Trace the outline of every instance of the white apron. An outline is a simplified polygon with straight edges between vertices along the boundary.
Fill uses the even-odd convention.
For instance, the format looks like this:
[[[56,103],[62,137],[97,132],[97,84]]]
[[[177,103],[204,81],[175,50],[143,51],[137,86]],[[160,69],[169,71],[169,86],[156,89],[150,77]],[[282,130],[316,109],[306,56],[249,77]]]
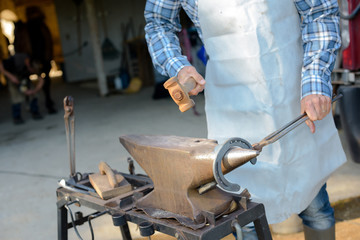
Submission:
[[[198,13],[205,47],[210,59],[207,64],[206,75],[207,84],[205,89],[208,138],[217,140],[221,143],[231,137],[241,137],[254,144],[300,114],[300,88],[303,51],[301,41],[299,16],[292,0],[277,1],[257,0],[198,0]],[[293,213],[299,213],[309,205],[331,173],[346,161],[344,153],[332,118],[330,114],[324,119],[316,122],[316,133],[312,135],[305,123],[297,128],[275,143],[265,146],[255,165],[248,163],[226,175],[228,180],[239,184],[250,191],[253,201],[264,203],[269,223],[276,223],[285,220]]]

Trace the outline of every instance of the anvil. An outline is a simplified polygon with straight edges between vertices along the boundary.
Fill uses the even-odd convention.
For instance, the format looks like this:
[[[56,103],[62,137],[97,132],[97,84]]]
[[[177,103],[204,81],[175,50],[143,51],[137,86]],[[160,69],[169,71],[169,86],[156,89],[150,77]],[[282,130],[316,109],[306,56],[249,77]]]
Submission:
[[[229,194],[217,188],[212,189],[204,194],[200,195],[196,188],[207,183],[214,181],[213,164],[216,157],[215,149],[218,145],[217,141],[208,139],[173,136],[126,135],[119,138],[121,143],[143,169],[152,180],[154,185],[154,189],[136,202],[136,208],[141,209],[153,217],[170,218],[175,218],[181,222],[192,222],[196,224],[204,223],[209,213],[213,216],[219,216],[234,209],[234,204],[233,197]],[[256,150],[237,147],[232,148],[224,155],[221,166],[223,173],[227,173],[251,160],[259,154]]]

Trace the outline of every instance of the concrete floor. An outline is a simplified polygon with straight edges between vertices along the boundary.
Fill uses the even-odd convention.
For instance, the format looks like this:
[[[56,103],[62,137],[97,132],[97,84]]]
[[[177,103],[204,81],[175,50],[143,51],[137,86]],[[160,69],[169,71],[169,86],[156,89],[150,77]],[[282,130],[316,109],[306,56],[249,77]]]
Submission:
[[[120,171],[127,172],[127,164],[126,160],[129,155],[119,142],[118,137],[127,134],[144,134],[173,135],[195,137],[206,137],[206,120],[204,112],[204,99],[202,94],[194,99],[200,116],[196,116],[191,110],[181,114],[171,99],[151,100],[152,88],[142,89],[139,93],[131,95],[114,94],[104,98],[98,97],[95,83],[73,84],[65,84],[58,80],[53,83],[53,96],[59,110],[58,114],[48,115],[44,112],[44,119],[40,121],[32,120],[24,105],[23,116],[26,123],[19,126],[13,125],[10,115],[10,103],[6,90],[0,89],[0,182],[0,233],[3,240],[33,239],[40,240],[57,239],[56,195],[57,181],[62,178],[67,178],[69,174],[69,163],[64,126],[62,101],[65,96],[70,95],[75,99],[76,133],[76,170],[80,172],[96,172],[99,161],[105,161],[113,168]],[[328,180],[328,191],[332,202],[360,195],[360,165],[349,161]],[[109,216],[105,216],[92,221],[96,239],[121,239],[119,229],[114,227]],[[84,239],[91,239],[88,225],[84,224],[79,230]],[[130,226],[133,239],[141,238],[135,224]],[[69,230],[69,239],[77,239],[74,230]],[[40,94],[40,107],[44,111],[42,93]],[[136,173],[144,173],[136,163]],[[171,239],[167,235],[157,239]],[[92,211],[82,208],[85,214]],[[74,206],[73,211],[81,210]]]

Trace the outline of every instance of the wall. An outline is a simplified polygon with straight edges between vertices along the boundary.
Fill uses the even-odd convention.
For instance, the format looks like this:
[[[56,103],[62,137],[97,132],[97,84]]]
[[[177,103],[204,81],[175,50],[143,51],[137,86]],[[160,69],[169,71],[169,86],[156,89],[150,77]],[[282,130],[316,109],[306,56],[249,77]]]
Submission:
[[[54,0],[57,14],[64,59],[64,70],[66,81],[71,82],[92,79],[96,79],[96,74],[87,18],[85,4],[83,1],[79,6],[79,23],[77,20],[77,8],[73,0]],[[104,27],[104,23],[108,33],[108,39],[111,41],[118,51],[122,52],[122,41],[124,34],[122,27],[132,19],[134,27],[127,39],[140,35],[143,36],[144,34],[143,28],[145,23],[143,15],[146,0],[128,0],[124,1],[114,0],[95,0],[95,8],[97,12],[98,28],[100,40],[102,44],[105,38]],[[105,60],[104,64],[106,75],[109,76],[118,74],[121,62],[121,56],[113,60]],[[87,42],[88,44],[79,51],[77,50],[79,47],[78,38],[80,37],[82,43]],[[105,11],[105,22],[103,21],[102,14]],[[80,32],[78,29],[80,26]]]

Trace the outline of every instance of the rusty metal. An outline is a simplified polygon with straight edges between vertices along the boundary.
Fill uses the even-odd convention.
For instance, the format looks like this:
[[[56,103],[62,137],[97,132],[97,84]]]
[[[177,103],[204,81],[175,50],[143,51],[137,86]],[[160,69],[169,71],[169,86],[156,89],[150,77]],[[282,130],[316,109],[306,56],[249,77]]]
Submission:
[[[128,165],[128,169],[130,174],[134,175],[135,173],[135,169],[133,161],[131,158],[129,158],[127,159]]]
[[[70,177],[74,178],[75,176],[76,178],[75,155],[75,134],[74,130],[75,126],[74,105],[74,99],[70,96],[66,96],[63,101],[64,105],[64,116],[66,135],[69,154],[70,168]]]
[[[64,187],[71,188],[75,191],[85,191],[91,194],[95,193],[94,189],[77,183],[87,177],[80,173],[76,172],[75,151],[75,124],[74,103],[74,99],[70,96],[66,96],[63,101],[64,107],[64,116],[66,135],[67,142],[69,155],[70,171],[70,178],[66,180],[62,179],[58,184]]]
[[[232,204],[233,197],[217,188],[200,195],[197,188],[207,183],[214,181],[212,166],[216,156],[214,149],[218,145],[216,141],[207,139],[172,136],[156,136],[134,135],[120,136],[120,141],[127,150],[143,169],[152,180],[154,184],[154,190],[136,202],[136,207],[143,210],[151,216],[165,218],[176,218],[182,224],[193,228],[197,228],[207,223],[207,213],[210,213],[217,217],[227,212]],[[225,155],[221,165],[221,171],[226,173],[249,161],[258,155],[258,151],[250,149],[245,149],[238,147],[230,150]]]
[[[212,182],[207,183],[203,185],[198,188],[198,193],[201,195],[207,192],[216,187],[217,184],[216,181],[212,181]]]

